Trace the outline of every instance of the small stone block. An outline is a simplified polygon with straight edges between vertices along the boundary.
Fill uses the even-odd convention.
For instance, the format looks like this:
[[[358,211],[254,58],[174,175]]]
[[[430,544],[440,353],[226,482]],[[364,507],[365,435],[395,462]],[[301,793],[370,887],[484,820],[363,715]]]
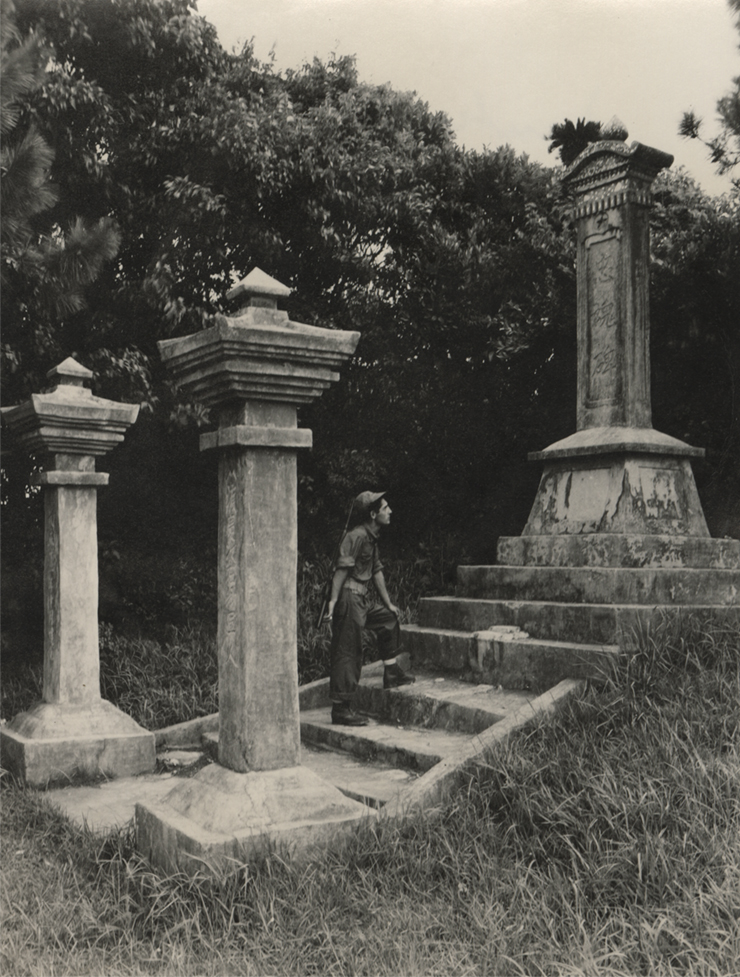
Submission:
[[[108,701],[101,700],[90,705],[77,706],[42,702],[15,717],[8,726],[0,730],[0,751],[3,766],[29,786],[43,788],[53,784],[65,784],[71,781],[129,776],[154,770],[156,759],[154,734],[146,730]]]
[[[287,846],[294,856],[305,855],[313,846],[330,844],[376,814],[373,810],[344,796],[339,789],[325,782],[305,767],[295,766],[277,770],[239,773],[213,763],[192,778],[180,781],[160,803],[136,804],[136,847],[153,865],[167,872],[183,871],[191,875],[201,872],[216,873],[233,869],[275,846]]]

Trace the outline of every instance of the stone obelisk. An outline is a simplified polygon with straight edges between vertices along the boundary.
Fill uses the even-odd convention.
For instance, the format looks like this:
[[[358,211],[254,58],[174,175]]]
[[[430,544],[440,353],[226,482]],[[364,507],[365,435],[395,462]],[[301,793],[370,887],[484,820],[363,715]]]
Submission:
[[[607,140],[595,143],[581,153],[562,178],[573,196],[577,230],[577,322],[578,356],[577,433],[528,456],[546,463],[541,483],[523,536],[602,534],[626,534],[691,537],[709,536],[689,459],[703,456],[704,451],[651,428],[649,307],[649,214],[652,182],[660,170],[671,165],[674,157],[641,144]]]

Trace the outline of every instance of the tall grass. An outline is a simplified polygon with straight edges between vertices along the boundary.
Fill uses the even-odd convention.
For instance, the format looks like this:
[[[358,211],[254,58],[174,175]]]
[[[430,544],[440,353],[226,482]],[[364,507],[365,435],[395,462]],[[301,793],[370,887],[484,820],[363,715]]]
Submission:
[[[199,615],[183,625],[166,624],[148,628],[146,616],[138,629],[117,630],[109,622],[100,622],[99,633],[102,695],[148,729],[155,729],[215,712],[218,708],[218,672],[215,628]],[[299,683],[306,683],[329,674],[331,632],[328,623],[317,629],[316,620],[320,606],[322,588],[330,569],[328,560],[322,561],[299,560],[297,579],[297,642]],[[0,714],[5,719],[11,718],[42,697],[42,666],[27,661],[10,669],[4,676]],[[413,618],[426,568],[426,562],[395,560],[386,565],[386,574],[389,590],[404,610],[403,619],[410,622]],[[186,597],[193,604],[191,574],[185,574],[184,598],[178,601],[178,608],[184,606]],[[368,633],[365,637],[365,661],[374,658],[374,637]],[[215,608],[210,608],[206,618],[216,621]]]
[[[8,881],[3,896],[3,973],[10,975],[85,974],[239,975],[243,974],[606,975],[730,975],[740,973],[740,633],[728,629],[648,635],[606,689],[592,689],[557,718],[520,733],[442,807],[412,821],[375,824],[303,868],[275,853],[223,879],[161,878],[140,861],[127,831],[101,840],[70,826],[33,792],[12,788],[4,790],[2,852]]]

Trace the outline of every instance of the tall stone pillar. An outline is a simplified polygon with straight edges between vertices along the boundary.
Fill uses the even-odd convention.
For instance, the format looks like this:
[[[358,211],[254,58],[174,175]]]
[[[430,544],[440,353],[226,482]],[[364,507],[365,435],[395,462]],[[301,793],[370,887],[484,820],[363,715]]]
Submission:
[[[245,303],[240,313],[192,336],[159,342],[161,354],[178,386],[217,415],[217,429],[201,437],[201,449],[216,452],[219,466],[218,609],[219,700],[219,762],[179,785],[159,805],[136,805],[137,846],[158,866],[189,871],[246,857],[265,842],[278,841],[300,846],[328,837],[365,816],[367,810],[300,765],[296,616],[297,550],[297,493],[296,452],[312,444],[311,431],[297,427],[297,408],[314,400],[339,376],[335,371],[354,352],[360,334],[322,329],[289,321],[288,314],[277,309],[277,300],[291,294],[288,288],[256,269],[228,295]]]
[[[709,535],[694,480],[690,459],[703,456],[704,451],[652,429],[650,391],[649,314],[649,213],[652,182],[661,169],[671,165],[674,157],[636,142],[629,146],[619,141],[601,141],[586,148],[566,172],[562,182],[573,194],[577,229],[577,312],[578,362],[577,433],[528,456],[546,463],[539,489],[523,536],[578,535],[594,533],[693,537]]]
[[[13,719],[0,733],[3,764],[32,787],[73,779],[130,775],[154,769],[155,760],[154,736],[100,696],[98,625],[97,488],[108,483],[108,475],[95,471],[95,461],[123,440],[126,429],[137,419],[138,405],[119,404],[96,397],[83,384],[94,375],[70,357],[48,374],[57,384],[51,393],[33,395],[29,401],[3,412],[4,423],[20,445],[41,457],[47,467],[34,481],[43,487],[45,510],[43,701]]]

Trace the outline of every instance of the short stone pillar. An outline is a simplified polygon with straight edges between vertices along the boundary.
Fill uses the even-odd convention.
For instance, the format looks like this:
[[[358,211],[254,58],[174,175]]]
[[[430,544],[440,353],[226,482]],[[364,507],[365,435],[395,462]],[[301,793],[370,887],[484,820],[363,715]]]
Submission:
[[[32,787],[73,780],[131,775],[155,768],[155,736],[100,696],[98,617],[97,488],[108,483],[108,475],[95,470],[95,457],[104,455],[123,440],[125,431],[137,418],[139,405],[121,404],[95,397],[83,384],[94,375],[70,357],[47,375],[57,383],[51,393],[33,395],[29,401],[3,412],[4,423],[19,445],[42,458],[47,467],[34,481],[44,489],[45,515],[44,609],[44,668],[42,702],[15,717],[0,733],[3,765]]]
[[[297,408],[314,400],[339,376],[335,369],[352,355],[360,334],[323,329],[289,321],[288,314],[277,309],[277,299],[291,294],[288,288],[256,269],[229,293],[229,298],[243,300],[246,306],[233,318],[221,317],[211,328],[187,337],[159,342],[160,353],[179,387],[218,415],[218,429],[201,437],[201,450],[217,451],[219,469],[218,607],[219,704],[219,761],[174,789],[160,805],[137,804],[137,846],[155,864],[169,870],[193,871],[247,857],[252,850],[274,840],[301,846],[335,836],[339,829],[367,815],[367,810],[301,766],[297,662],[297,490],[296,451],[312,444],[311,431],[297,428]]]
[[[546,464],[524,536],[602,534],[709,536],[689,459],[703,456],[704,451],[652,429],[650,389],[649,314],[649,228],[650,188],[658,172],[672,163],[674,157],[636,142],[600,141],[585,149],[564,174],[563,183],[573,194],[577,226],[577,310],[578,364],[577,433],[528,456]]]

